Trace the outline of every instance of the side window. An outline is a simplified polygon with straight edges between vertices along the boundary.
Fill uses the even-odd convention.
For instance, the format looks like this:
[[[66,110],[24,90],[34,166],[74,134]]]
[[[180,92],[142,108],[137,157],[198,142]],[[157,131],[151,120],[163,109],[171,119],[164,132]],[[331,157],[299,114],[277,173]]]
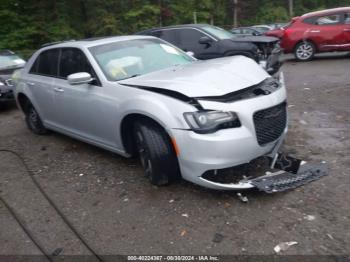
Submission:
[[[239,29],[235,29],[230,31],[234,34],[240,34],[241,32],[241,30]]]
[[[171,43],[175,45],[177,44],[176,37],[176,31],[174,30],[160,30],[156,31],[152,34],[155,36]]]
[[[246,28],[242,30],[243,32],[243,34],[251,34],[251,35],[255,32],[251,29]]]
[[[59,77],[62,78],[66,79],[68,75],[80,72],[85,72],[89,73],[93,76],[95,75],[91,66],[84,53],[80,50],[76,48],[62,48],[61,55],[59,70]]]
[[[334,14],[332,15],[331,15],[319,17],[316,20],[316,24],[319,25],[334,25],[339,24],[341,19],[341,15],[339,14]]]
[[[350,24],[350,13],[345,13],[344,16],[344,24]]]
[[[185,50],[186,51],[193,51],[199,48],[200,48],[199,39],[204,36],[206,35],[197,30],[193,29],[180,29],[182,30],[178,30],[179,36],[179,38],[181,42],[181,48]]]
[[[49,49],[51,50],[42,51],[44,52],[40,53],[29,72],[29,73],[42,75],[47,76],[57,77],[58,69],[58,65],[59,49]]]
[[[311,24],[315,24],[317,18],[313,17],[307,17],[309,18],[305,18],[303,21],[304,23]]]

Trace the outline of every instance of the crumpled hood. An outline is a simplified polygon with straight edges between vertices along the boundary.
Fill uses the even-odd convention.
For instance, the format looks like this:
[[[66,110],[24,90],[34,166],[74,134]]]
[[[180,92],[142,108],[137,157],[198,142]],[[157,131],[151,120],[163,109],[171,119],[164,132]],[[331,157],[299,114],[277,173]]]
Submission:
[[[195,62],[190,64],[178,66],[154,72],[137,77],[124,80],[117,82],[120,84],[159,88],[178,92],[189,97],[220,96],[255,85],[261,82],[269,76],[254,60],[241,56],[229,57]]]

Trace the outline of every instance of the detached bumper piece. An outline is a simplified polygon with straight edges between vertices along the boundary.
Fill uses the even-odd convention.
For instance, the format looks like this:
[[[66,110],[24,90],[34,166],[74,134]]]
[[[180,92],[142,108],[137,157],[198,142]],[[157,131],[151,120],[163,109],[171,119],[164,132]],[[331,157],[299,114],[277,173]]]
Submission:
[[[257,188],[262,191],[268,193],[272,193],[279,192],[295,188],[303,185],[315,180],[317,180],[326,175],[327,175],[327,170],[325,164],[310,165],[312,164],[307,164],[300,166],[299,171],[295,174],[289,172],[283,171],[278,171],[274,173],[270,173],[265,176],[250,180],[249,182]]]

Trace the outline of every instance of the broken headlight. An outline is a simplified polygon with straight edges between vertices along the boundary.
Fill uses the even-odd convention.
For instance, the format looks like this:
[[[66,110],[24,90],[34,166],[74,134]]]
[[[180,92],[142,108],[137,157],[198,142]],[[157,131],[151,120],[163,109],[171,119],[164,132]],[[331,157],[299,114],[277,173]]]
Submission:
[[[196,112],[192,112],[184,113],[184,117],[186,121],[194,132],[199,133],[212,133],[220,129],[239,127],[242,126],[236,113],[232,112],[216,111],[198,111]]]

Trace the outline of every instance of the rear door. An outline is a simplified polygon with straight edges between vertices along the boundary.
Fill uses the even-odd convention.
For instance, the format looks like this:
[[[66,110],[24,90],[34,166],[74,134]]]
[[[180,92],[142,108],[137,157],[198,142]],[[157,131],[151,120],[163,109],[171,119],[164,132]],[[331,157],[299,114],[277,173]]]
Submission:
[[[38,112],[43,121],[47,123],[51,122],[54,118],[55,110],[53,106],[54,98],[54,93],[53,86],[54,80],[57,76],[58,72],[58,67],[59,49],[50,49],[44,51],[40,53],[31,67],[26,77],[25,81],[31,92],[34,98],[32,102],[34,106]]]
[[[346,12],[348,13],[344,13],[344,17],[342,26],[341,31],[342,29],[342,41],[340,50],[350,50],[350,12]]]
[[[342,14],[340,13],[328,14],[330,15],[319,16],[314,18],[313,23],[308,30],[306,30],[304,37],[310,39],[317,44],[319,51],[328,51],[337,50],[342,41],[342,31],[341,27],[342,19]]]

